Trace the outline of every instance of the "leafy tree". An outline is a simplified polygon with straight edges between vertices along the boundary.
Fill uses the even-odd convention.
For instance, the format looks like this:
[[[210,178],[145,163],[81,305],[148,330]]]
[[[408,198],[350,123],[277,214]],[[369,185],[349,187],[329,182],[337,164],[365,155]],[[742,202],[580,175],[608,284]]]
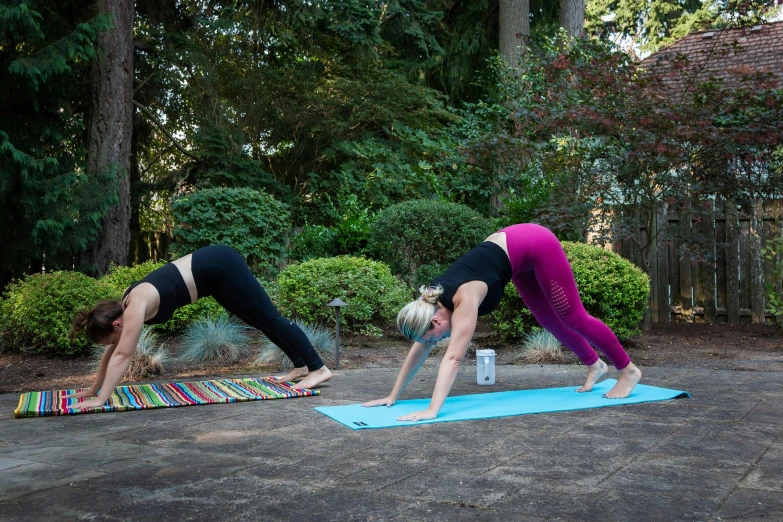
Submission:
[[[760,22],[779,3],[774,0],[596,0],[589,0],[586,7],[585,22],[586,33],[606,41],[613,39],[614,43],[621,43],[633,57],[640,53],[654,52],[693,31],[714,27],[734,26],[738,23],[749,25]]]
[[[491,169],[497,160],[518,171],[538,164],[553,188],[548,201],[537,213],[536,219],[568,235],[583,236],[587,226],[599,227],[606,238],[621,235],[635,240],[634,229],[658,230],[636,245],[647,269],[657,250],[675,231],[655,226],[656,215],[666,206],[700,219],[701,209],[709,210],[716,194],[748,207],[753,199],[778,195],[783,191],[783,174],[775,166],[775,153],[783,137],[783,93],[764,75],[740,77],[733,85],[713,80],[700,83],[684,96],[671,96],[660,76],[653,71],[642,75],[628,57],[596,42],[579,41],[564,51],[555,39],[531,47],[521,75],[504,72],[503,91],[511,102],[498,131],[476,136],[466,149],[476,165]],[[707,253],[698,251],[698,238],[690,237],[687,242],[695,245],[689,257],[696,260]],[[687,77],[691,74],[687,61],[679,60],[676,70]]]
[[[39,271],[44,261],[48,269],[72,265],[74,256],[98,235],[101,219],[116,200],[113,172],[107,171],[90,180],[85,173],[87,147],[85,126],[87,106],[88,70],[97,53],[96,43],[100,34],[112,27],[108,17],[93,17],[81,2],[29,2],[20,0],[0,2],[0,140],[0,244],[0,285],[29,271]]]
[[[138,31],[146,83],[139,85],[137,96],[146,98],[142,104],[170,133],[183,135],[180,151],[168,137],[158,143],[140,144],[138,162],[145,176],[138,181],[159,194],[176,192],[181,187],[245,186],[262,189],[291,204],[297,215],[315,221],[329,221],[327,191],[340,187],[347,192],[365,183],[382,188],[384,179],[374,182],[374,167],[353,168],[348,176],[339,167],[352,159],[350,151],[367,146],[381,151],[396,166],[418,165],[422,153],[402,142],[408,128],[411,133],[436,133],[451,119],[437,93],[408,79],[426,58],[415,53],[437,55],[440,51],[429,30],[437,17],[420,1],[407,0],[380,5],[362,2],[324,1],[283,5],[251,2],[182,2],[165,9],[143,2]],[[393,36],[406,53],[404,60],[382,35]],[[149,130],[155,136],[163,133],[155,124]],[[168,159],[174,160],[174,170],[164,162]],[[370,187],[367,199],[378,190]]]

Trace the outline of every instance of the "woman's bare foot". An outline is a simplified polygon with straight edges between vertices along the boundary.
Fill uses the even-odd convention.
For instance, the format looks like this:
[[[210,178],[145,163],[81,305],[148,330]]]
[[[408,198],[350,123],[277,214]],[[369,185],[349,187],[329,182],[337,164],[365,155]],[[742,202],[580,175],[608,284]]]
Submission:
[[[310,389],[314,388],[327,381],[332,377],[332,372],[326,367],[324,366],[310,373],[295,386],[299,389],[305,388]]]
[[[279,377],[275,377],[276,380],[280,382],[292,382],[298,379],[301,379],[308,375],[309,371],[307,367],[293,368],[287,375]]]
[[[606,364],[600,359],[588,367],[588,374],[584,385],[576,390],[578,393],[590,392],[597,381],[600,378],[607,372],[608,368]]]
[[[642,374],[640,370],[632,363],[628,363],[630,364],[618,372],[618,381],[616,384],[610,391],[603,395],[605,398],[614,399],[620,399],[628,397],[636,385],[640,381]]]

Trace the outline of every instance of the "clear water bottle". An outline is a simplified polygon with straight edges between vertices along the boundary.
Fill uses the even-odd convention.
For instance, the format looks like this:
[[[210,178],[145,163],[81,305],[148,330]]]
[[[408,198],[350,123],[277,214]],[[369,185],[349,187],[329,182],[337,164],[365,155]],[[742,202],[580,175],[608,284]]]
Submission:
[[[477,384],[482,385],[491,385],[495,384],[495,358],[496,354],[494,350],[490,349],[482,349],[476,351],[477,366]]]

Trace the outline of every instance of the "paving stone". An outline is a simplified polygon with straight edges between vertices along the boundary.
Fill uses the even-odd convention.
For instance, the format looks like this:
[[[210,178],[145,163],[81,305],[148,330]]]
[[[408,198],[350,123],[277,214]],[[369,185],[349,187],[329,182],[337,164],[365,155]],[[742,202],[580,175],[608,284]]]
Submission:
[[[338,373],[319,397],[119,413],[24,419],[9,418],[19,396],[0,395],[0,408],[5,408],[0,427],[0,521],[101,520],[313,520],[324,521],[379,520],[488,521],[575,520],[770,520],[783,519],[783,452],[781,440],[783,429],[783,373],[646,367],[644,383],[691,391],[693,398],[635,405],[356,432],[313,410],[314,405],[360,403],[387,393],[396,378],[397,369],[344,370]],[[557,366],[498,366],[498,386],[477,386],[471,365],[465,365],[454,386],[453,395],[580,384],[584,377],[582,368]],[[439,368],[429,363],[410,385],[403,398],[429,397]]]
[[[738,489],[732,493],[715,514],[714,520],[767,521],[778,521],[783,520],[783,503],[779,492]]]

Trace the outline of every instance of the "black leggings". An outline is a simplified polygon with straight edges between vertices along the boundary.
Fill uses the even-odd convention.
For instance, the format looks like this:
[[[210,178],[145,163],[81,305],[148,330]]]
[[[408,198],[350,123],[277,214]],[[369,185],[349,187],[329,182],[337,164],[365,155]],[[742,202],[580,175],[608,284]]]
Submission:
[[[297,368],[307,366],[308,370],[313,371],[323,367],[323,363],[305,334],[294,322],[282,317],[259,282],[255,279],[243,257],[231,247],[223,245],[215,245],[199,249],[192,254],[191,268],[199,298],[211,296],[228,311],[247,324],[259,330],[284,352]]]

